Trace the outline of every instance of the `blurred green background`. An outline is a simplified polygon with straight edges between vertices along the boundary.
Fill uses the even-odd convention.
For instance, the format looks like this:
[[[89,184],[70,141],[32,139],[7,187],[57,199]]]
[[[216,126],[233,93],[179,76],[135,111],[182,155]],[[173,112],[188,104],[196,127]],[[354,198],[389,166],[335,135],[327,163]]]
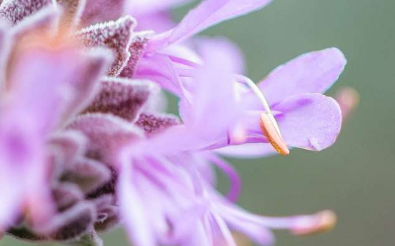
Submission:
[[[203,34],[226,36],[238,43],[245,53],[250,77],[257,81],[263,78],[273,68],[304,52],[336,46],[344,52],[348,60],[348,66],[338,82],[328,93],[332,95],[342,86],[352,86],[360,92],[361,100],[359,108],[346,123],[336,144],[328,150],[318,153],[314,153],[295,149],[290,156],[256,160],[232,160],[243,179],[243,191],[240,202],[243,207],[256,213],[268,215],[286,215],[315,212],[324,209],[334,209],[340,218],[335,230],[327,234],[299,238],[291,236],[286,232],[276,232],[279,246],[388,246],[395,245],[395,76],[395,0],[276,0],[264,10],[224,23],[208,30]],[[104,236],[106,246],[115,245],[119,246],[128,245],[121,229]],[[6,238],[0,245],[5,246],[22,246],[27,244]],[[175,12],[176,18],[180,19],[191,6],[187,6]],[[221,182],[220,187],[225,188],[226,182]]]

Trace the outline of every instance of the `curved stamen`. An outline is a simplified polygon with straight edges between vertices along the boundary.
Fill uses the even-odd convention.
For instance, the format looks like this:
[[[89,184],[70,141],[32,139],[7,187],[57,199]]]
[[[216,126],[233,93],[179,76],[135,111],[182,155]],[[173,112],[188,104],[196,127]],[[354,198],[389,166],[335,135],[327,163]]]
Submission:
[[[275,229],[289,230],[293,234],[299,236],[305,236],[312,235],[318,233],[323,233],[329,231],[334,228],[337,222],[337,217],[334,211],[328,210],[324,210],[314,214],[310,215],[300,215],[288,217],[268,217],[247,213],[234,207],[226,206],[221,206],[221,212],[226,214],[229,217],[235,220],[241,220],[249,222],[254,224],[263,226],[268,228]]]
[[[276,122],[270,118],[270,116],[264,113],[261,114],[260,123],[260,127],[263,133],[273,147],[279,154],[284,155],[288,155],[290,152],[276,127]]]
[[[254,94],[257,96],[265,110],[265,113],[262,113],[260,119],[260,126],[263,133],[273,147],[279,154],[283,155],[287,155],[290,153],[285,142],[282,137],[279,127],[272,113],[268,102],[263,93],[257,85],[250,79],[246,77],[241,75],[237,75],[237,80],[245,84],[250,87]]]
[[[241,191],[241,180],[237,172],[230,164],[213,154],[208,156],[208,159],[214,164],[222,170],[228,177],[230,181],[230,188],[227,197],[231,202],[235,202],[237,201]]]
[[[335,226],[337,221],[337,217],[335,213],[333,211],[329,210],[324,210],[314,215],[316,218],[316,223],[313,225],[309,227],[302,227],[304,226],[293,228],[292,232],[294,235],[303,236],[326,232],[332,230]]]

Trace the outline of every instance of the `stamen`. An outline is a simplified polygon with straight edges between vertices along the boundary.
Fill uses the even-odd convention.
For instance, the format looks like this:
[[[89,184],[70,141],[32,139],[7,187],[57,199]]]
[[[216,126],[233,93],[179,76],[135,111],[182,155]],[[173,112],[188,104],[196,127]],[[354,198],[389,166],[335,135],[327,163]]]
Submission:
[[[281,136],[280,135],[275,126],[275,120],[274,120],[269,117],[273,115],[269,115],[266,113],[262,113],[261,115],[260,122],[260,126],[263,133],[273,147],[279,154],[284,155],[289,155],[290,152]]]
[[[266,112],[261,114],[260,122],[260,126],[263,133],[273,147],[279,154],[284,155],[288,155],[290,152],[286,144],[281,135],[279,127],[272,113],[268,102],[265,97],[263,93],[257,85],[247,77],[241,75],[237,75],[237,79],[242,82],[249,86],[253,92],[259,99]]]
[[[343,120],[343,121],[348,119],[353,112],[357,107],[359,103],[360,96],[358,92],[353,88],[349,87],[345,87],[340,89],[337,93],[335,97],[336,100],[339,104],[342,112]]]
[[[230,189],[227,195],[227,197],[231,202],[235,202],[238,200],[241,190],[241,185],[242,183],[240,178],[236,170],[228,163],[215,155],[210,155],[209,154],[208,159],[209,160],[223,171],[228,177],[230,181]]]
[[[316,223],[312,226],[295,228],[291,231],[294,235],[303,236],[326,232],[332,230],[336,224],[337,220],[337,216],[336,215],[333,211],[329,210],[325,210],[318,213],[314,215],[316,218]]]

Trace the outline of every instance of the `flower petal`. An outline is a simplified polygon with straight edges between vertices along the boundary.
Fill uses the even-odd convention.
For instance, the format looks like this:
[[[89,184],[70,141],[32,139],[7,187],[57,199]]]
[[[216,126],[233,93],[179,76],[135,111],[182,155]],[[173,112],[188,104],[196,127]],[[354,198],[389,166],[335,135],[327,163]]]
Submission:
[[[0,212],[0,231],[2,232],[6,231],[9,226],[15,223],[16,220],[22,207],[22,203],[24,194],[23,190],[23,186],[19,185],[15,177],[17,177],[16,173],[10,173],[9,170],[5,169],[4,165],[0,165],[0,183],[1,187],[9,187],[7,189],[2,188],[0,197],[1,201]]]
[[[107,231],[114,227],[115,226],[120,223],[119,206],[115,204],[114,197],[111,195],[102,195],[94,201],[97,210],[98,216],[95,223],[95,230],[100,231]]]
[[[207,234],[207,229],[205,228],[203,223],[199,221],[198,221],[196,222],[195,223],[195,228],[193,228],[193,233],[188,233],[187,237],[183,238],[183,246],[203,246],[201,245],[210,246],[214,246],[211,240]]]
[[[201,51],[204,61],[204,65],[196,70],[195,76],[193,78],[193,83],[184,84],[185,88],[183,97],[180,103],[180,114],[184,122],[191,132],[198,138],[206,140],[208,145],[214,144],[219,139],[226,139],[228,134],[228,130],[234,125],[240,112],[236,99],[233,77],[233,72],[236,67],[233,60],[230,58],[228,53],[223,49],[212,49],[211,42],[202,42]]]
[[[138,65],[137,66],[137,70],[135,74],[135,79],[145,79],[150,80],[160,85],[164,89],[168,90],[176,95],[180,95],[181,93],[180,79],[178,74],[171,59],[165,55],[157,54],[155,55],[142,57]]]
[[[10,36],[12,36],[8,33],[9,27],[9,26],[1,22],[0,23],[0,82],[0,91],[2,88],[4,79],[3,79],[5,68],[6,63],[10,49],[11,39],[10,41]]]
[[[41,48],[39,47],[26,49],[19,52],[10,75],[10,81],[12,100],[15,100],[15,112],[23,112],[24,117],[31,118],[31,126],[34,122],[41,132],[51,130],[60,120],[69,109],[75,98],[76,89],[81,90],[86,84],[90,84],[88,73],[93,72],[92,74],[97,76],[96,71],[87,71],[93,68],[89,59],[73,46],[69,46],[64,48],[57,48],[49,47]],[[102,61],[100,58],[98,64],[102,65]],[[35,42],[46,42],[40,39]]]
[[[115,59],[109,71],[109,75],[113,76],[117,76],[122,70],[126,65],[130,57],[129,49],[132,36],[132,32],[135,25],[135,21],[132,17],[126,16],[115,21],[109,21],[111,22],[97,24],[81,30],[76,33],[76,37],[82,41],[85,46],[90,47],[104,47],[108,48],[114,52]]]
[[[67,120],[79,113],[90,104],[99,89],[100,82],[100,78],[105,74],[110,65],[110,55],[107,51],[100,48],[96,48],[98,49],[93,49],[83,54],[84,63],[78,68],[80,69],[79,73],[74,76],[72,81],[72,90],[73,98],[71,102],[67,107],[66,112],[65,119]]]
[[[291,146],[311,150],[320,151],[332,145],[335,141],[341,129],[342,117],[340,108],[337,102],[333,99],[320,94],[304,94],[292,97],[282,102],[272,109],[282,113],[276,117],[282,134],[286,143]]]
[[[335,141],[341,129],[342,118],[340,108],[337,102],[333,99],[317,93],[309,93],[291,97],[272,108],[281,133],[284,140],[287,145],[294,147],[310,150],[320,151],[332,145]],[[267,143],[267,140],[259,126],[259,118],[262,112],[260,111],[251,111],[246,113],[243,119],[242,124],[246,132],[247,138],[246,143]],[[238,146],[232,149],[241,148],[243,153],[249,153],[248,151],[258,152],[255,149],[251,150],[250,146],[243,148]],[[264,154],[271,154],[263,145],[257,149],[262,150]]]
[[[56,203],[58,211],[61,212],[65,211],[84,199],[84,194],[79,190],[78,186],[72,183],[62,183],[55,185],[55,186],[52,191],[53,198]]]
[[[158,88],[153,84],[147,81],[144,82],[140,81],[123,79],[107,77],[101,82],[99,91],[89,106],[84,111],[84,113],[108,113],[122,118],[128,121],[134,121],[139,114],[143,106],[147,101],[153,92]]]
[[[268,227],[258,223],[252,220],[248,217],[250,213],[243,211],[245,210],[240,209],[236,206],[227,204],[222,204],[219,208],[219,213],[224,219],[231,229],[242,233],[246,235],[250,238],[256,243],[260,245],[272,245],[275,240],[273,234]],[[239,213],[236,215],[226,210],[230,209]]]
[[[84,26],[114,20],[120,17],[124,11],[125,0],[86,0],[86,5],[81,18],[81,21]]]
[[[131,55],[126,65],[122,71],[120,75],[120,77],[131,78],[133,78],[136,72],[137,66],[142,56],[149,39],[151,35],[151,33],[147,32],[141,32],[139,33],[134,33],[131,42],[129,49],[129,51]]]
[[[83,134],[78,131],[66,130],[54,134],[50,137],[49,142],[50,147],[53,152],[54,162],[55,166],[53,168],[53,178],[58,179],[65,169],[70,165],[79,157],[84,155],[85,153],[87,141]]]
[[[80,19],[84,10],[86,6],[86,0],[56,0],[58,4],[60,4],[63,8],[63,17],[62,24],[67,25],[73,28],[74,27],[79,24]]]
[[[76,161],[66,171],[63,175],[62,180],[73,183],[78,185],[79,189],[85,193],[89,193],[94,191],[102,186],[108,182],[111,178],[111,173],[109,169],[103,164],[99,162],[89,159],[85,158],[81,158]]]
[[[277,68],[268,75],[259,85],[271,105],[278,103],[292,96],[299,95],[305,93],[322,93],[329,89],[338,78],[343,71],[346,64],[346,60],[342,52],[336,48],[330,48],[324,50],[307,53],[300,56]]]
[[[245,70],[245,60],[244,55],[242,51],[237,45],[237,44],[232,41],[228,39],[223,37],[207,38],[202,38],[198,37],[196,41],[199,47],[205,46],[206,48],[204,49],[212,50],[212,51],[216,50],[219,51],[219,49],[222,53],[227,54],[229,61],[230,62],[232,67],[231,70],[235,73],[239,74],[243,74]]]
[[[69,241],[78,239],[78,238],[89,230],[95,218],[95,212],[93,204],[86,202],[80,202],[63,212],[58,214],[51,218],[51,221],[43,227],[38,231],[34,228],[29,226],[21,226],[12,228],[7,232],[18,238],[31,241],[54,241],[52,240],[61,241]]]
[[[246,159],[252,159],[266,157],[268,156],[277,154],[277,150],[276,152],[271,144],[263,143],[246,143],[246,144],[234,146],[230,146],[216,150],[216,152],[220,154],[228,157]]]
[[[140,114],[139,118],[136,122],[136,125],[143,130],[147,135],[156,134],[168,128],[169,127],[180,124],[180,123],[179,119],[174,116],[170,115],[159,114],[149,113],[144,113]]]
[[[155,32],[156,33],[164,32],[173,28],[176,26],[176,22],[173,19],[171,14],[167,11],[157,12],[150,14],[133,14],[133,10],[132,12],[132,16],[133,16],[138,20],[138,24],[136,28],[136,30],[140,31],[145,30],[151,30]]]
[[[49,5],[37,11],[34,15],[27,16],[11,29],[13,33],[15,41],[16,40],[30,33],[38,32],[36,30],[45,30],[53,33],[57,32],[61,11],[54,5]]]
[[[81,131],[89,140],[87,157],[109,164],[112,164],[117,157],[117,152],[121,149],[123,145],[141,136],[141,132],[138,128],[133,126],[132,124],[117,117],[110,115],[96,113],[94,114],[87,114],[77,117],[68,127],[68,128]]]
[[[251,12],[264,7],[272,1],[270,0],[242,0],[244,1],[236,0],[205,0],[195,9],[189,12],[175,29],[163,34],[159,34],[158,37],[151,42],[149,50],[154,51],[167,46],[173,43],[182,41],[202,31],[207,28],[223,21],[247,14]]]
[[[47,232],[45,234],[48,240],[49,239],[61,241],[68,241],[77,238],[88,231],[94,222],[96,216],[95,211],[93,204],[86,202],[81,202],[54,217],[51,222],[45,227],[47,228],[40,229]]]
[[[0,7],[0,19],[4,19],[9,21],[11,24],[15,25],[26,17],[30,15],[32,15],[37,12],[41,9],[54,3],[50,0],[15,0],[11,1],[3,1]]]
[[[134,245],[139,246],[154,246],[156,245],[154,236],[152,230],[151,232],[150,224],[147,217],[143,202],[140,198],[136,189],[132,182],[133,172],[130,167],[125,166],[122,171],[120,177],[118,187],[118,199],[120,203],[120,209],[122,217],[125,221],[125,225],[129,236]]]
[[[182,4],[185,4],[194,0],[165,0],[167,1],[159,0],[134,0],[132,1],[127,1],[126,6],[126,11],[127,13],[132,15],[133,16],[146,15],[163,11],[167,11],[173,8],[177,7]]]

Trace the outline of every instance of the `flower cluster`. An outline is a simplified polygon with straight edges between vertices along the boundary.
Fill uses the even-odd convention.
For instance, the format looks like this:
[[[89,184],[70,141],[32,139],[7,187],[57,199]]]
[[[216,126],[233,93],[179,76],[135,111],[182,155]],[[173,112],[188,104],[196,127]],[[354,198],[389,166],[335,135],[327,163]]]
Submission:
[[[338,79],[346,64],[343,54],[335,47],[302,55],[277,68],[257,85],[243,74],[243,57],[235,45],[223,38],[192,38],[199,32],[218,23],[265,7],[271,0],[204,0],[177,24],[168,17],[170,8],[186,2],[182,0],[133,1],[117,0],[0,0],[0,233],[31,241],[59,241],[79,243],[83,245],[102,245],[95,232],[108,230],[121,223],[125,226],[132,244],[138,246],[173,245],[191,245],[235,246],[232,231],[241,232],[260,245],[268,245],[274,241],[271,229],[287,229],[298,236],[331,229],[336,219],[331,211],[282,218],[253,215],[235,205],[240,189],[240,179],[234,169],[220,156],[261,157],[277,153],[288,155],[290,147],[318,151],[333,145],[340,131],[342,120],[341,108],[335,100],[322,94]],[[230,192],[224,196],[215,189],[215,167],[223,170],[231,180]],[[179,116],[165,114],[166,98],[163,89],[179,97]]]

